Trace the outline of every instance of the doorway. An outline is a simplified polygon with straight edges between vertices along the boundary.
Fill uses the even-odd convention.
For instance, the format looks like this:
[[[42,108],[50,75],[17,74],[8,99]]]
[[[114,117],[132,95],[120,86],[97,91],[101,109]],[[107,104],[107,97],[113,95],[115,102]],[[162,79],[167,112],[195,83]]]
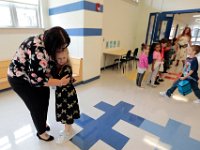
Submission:
[[[192,43],[195,44],[200,45],[200,9],[194,9],[190,10],[170,11],[164,12],[160,12],[150,13],[149,17],[149,21],[147,30],[146,39],[146,43],[149,45],[153,43],[153,42],[157,42],[163,38],[172,39],[176,37],[181,33],[185,27],[185,26],[189,26],[192,30]]]

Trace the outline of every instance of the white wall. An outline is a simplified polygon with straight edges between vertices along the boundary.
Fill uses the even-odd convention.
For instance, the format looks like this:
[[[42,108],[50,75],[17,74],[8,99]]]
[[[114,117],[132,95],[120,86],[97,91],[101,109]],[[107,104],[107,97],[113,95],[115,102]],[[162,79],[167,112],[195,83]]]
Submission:
[[[84,26],[84,11],[82,10],[78,11],[75,11],[67,13],[63,13],[50,16],[46,17],[50,19],[50,25],[51,27],[56,26],[60,26],[64,28],[64,29],[77,28],[83,28]],[[79,36],[70,36],[71,40],[71,43],[69,47],[70,56],[78,58],[83,58],[84,56],[84,38]],[[57,8],[57,6],[61,6],[66,4],[65,1],[62,1],[60,0],[60,4],[58,5],[59,4],[54,2],[56,1],[51,1],[54,3],[51,3],[49,7],[54,7],[54,4]],[[67,5],[69,2],[70,1],[67,1]]]
[[[103,45],[101,62],[101,66],[102,68],[104,59],[103,55],[103,51],[106,50],[105,43],[106,41],[115,40],[119,40],[120,42],[120,47],[114,48],[117,49],[124,49],[128,50],[130,49],[132,50],[136,48],[136,44],[137,34],[136,36],[137,30],[137,26],[139,18],[138,19],[139,9],[139,5],[137,5],[133,3],[129,3],[125,1],[121,0],[105,0],[104,3],[103,23],[103,37],[104,41]],[[115,58],[109,58],[110,62],[107,62],[107,66],[113,63],[113,59]]]
[[[99,76],[100,76],[100,70],[101,66],[100,61],[101,57],[102,45],[103,39],[102,41],[102,36],[85,36],[84,39],[84,56],[83,67],[83,79],[86,80]],[[89,11],[85,10],[84,13],[84,28],[98,28],[103,30],[103,13],[99,12]],[[101,0],[101,4],[103,4],[103,1]],[[90,2],[93,2],[94,4],[94,0]],[[97,0],[96,0],[96,2],[100,2]]]
[[[95,36],[88,36],[84,35],[76,35],[70,36],[72,41],[69,47],[69,51],[71,56],[74,57],[78,57],[83,58],[83,81],[84,81],[100,76],[100,56],[102,48],[102,37],[101,35]],[[60,26],[66,29],[87,28],[97,28],[102,29],[102,23],[103,17],[102,12],[91,11],[85,10],[78,10],[76,11],[71,11],[53,15],[50,16],[50,26]],[[58,0],[56,1],[49,1],[49,8],[54,8],[60,6],[68,5],[72,4],[76,2],[82,2],[79,0],[74,0],[76,1],[70,0],[67,1],[63,0]],[[89,2],[95,3],[99,3],[103,4],[103,1],[97,0],[92,0]]]
[[[102,43],[102,37],[97,36],[95,37],[85,37],[84,40],[85,45],[84,46],[84,54],[83,65],[84,63],[83,72],[83,78],[86,80],[99,76],[100,76],[100,61],[101,49],[102,47],[100,43]]]
[[[11,60],[15,52],[23,41],[28,37],[34,35],[40,34],[43,33],[43,29],[16,29],[10,28],[6,29],[0,28],[0,60]]]

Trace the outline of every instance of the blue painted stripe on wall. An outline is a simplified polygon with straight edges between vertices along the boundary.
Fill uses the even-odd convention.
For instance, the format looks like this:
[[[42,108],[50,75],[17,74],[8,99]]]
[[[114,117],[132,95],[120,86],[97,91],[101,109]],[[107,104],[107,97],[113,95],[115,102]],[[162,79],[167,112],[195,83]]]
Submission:
[[[101,36],[102,34],[102,29],[98,28],[75,28],[71,29],[66,29],[67,33],[71,36]]]
[[[72,4],[67,4],[65,5],[52,8],[49,9],[49,16],[63,13],[68,12],[70,12],[79,10],[83,10],[96,11],[96,3],[94,3],[86,1],[79,1],[81,2],[70,3]],[[100,5],[100,11],[98,12],[103,12],[103,5]]]

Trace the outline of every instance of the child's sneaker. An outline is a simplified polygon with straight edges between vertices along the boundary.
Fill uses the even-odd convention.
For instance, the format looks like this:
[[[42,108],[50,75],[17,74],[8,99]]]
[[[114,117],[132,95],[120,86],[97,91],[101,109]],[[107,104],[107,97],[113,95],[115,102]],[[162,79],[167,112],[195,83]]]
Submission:
[[[163,82],[165,80],[161,78],[158,79],[159,82]]]
[[[65,142],[69,141],[70,138],[68,136],[64,131],[62,135],[60,134],[58,138],[56,139],[56,143],[59,144],[65,143]]]
[[[160,94],[161,96],[169,98],[169,96],[165,93],[167,92],[160,92]]]
[[[198,100],[194,100],[193,103],[200,104],[200,99],[196,99]]]
[[[156,88],[158,86],[154,85],[150,84],[150,85],[152,88]]]
[[[58,139],[56,141],[57,144],[61,144],[66,142],[70,140],[72,137],[73,139],[73,135],[74,137],[77,133],[75,129],[71,128],[72,129],[68,132],[67,132],[64,130],[60,131]]]

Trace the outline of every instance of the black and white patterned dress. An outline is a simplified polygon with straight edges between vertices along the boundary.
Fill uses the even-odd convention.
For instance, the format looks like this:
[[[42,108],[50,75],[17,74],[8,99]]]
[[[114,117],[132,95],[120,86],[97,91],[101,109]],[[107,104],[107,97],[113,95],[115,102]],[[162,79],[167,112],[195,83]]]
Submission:
[[[67,75],[72,78],[71,79],[69,83],[69,84],[66,85],[61,87],[57,86],[56,89],[55,95],[56,99],[56,121],[60,122],[64,124],[73,124],[74,120],[80,118],[80,114],[78,100],[76,91],[73,85],[72,70],[72,69],[69,65],[64,65],[59,73],[55,73],[55,70],[53,74],[54,78],[60,79],[65,76]]]

